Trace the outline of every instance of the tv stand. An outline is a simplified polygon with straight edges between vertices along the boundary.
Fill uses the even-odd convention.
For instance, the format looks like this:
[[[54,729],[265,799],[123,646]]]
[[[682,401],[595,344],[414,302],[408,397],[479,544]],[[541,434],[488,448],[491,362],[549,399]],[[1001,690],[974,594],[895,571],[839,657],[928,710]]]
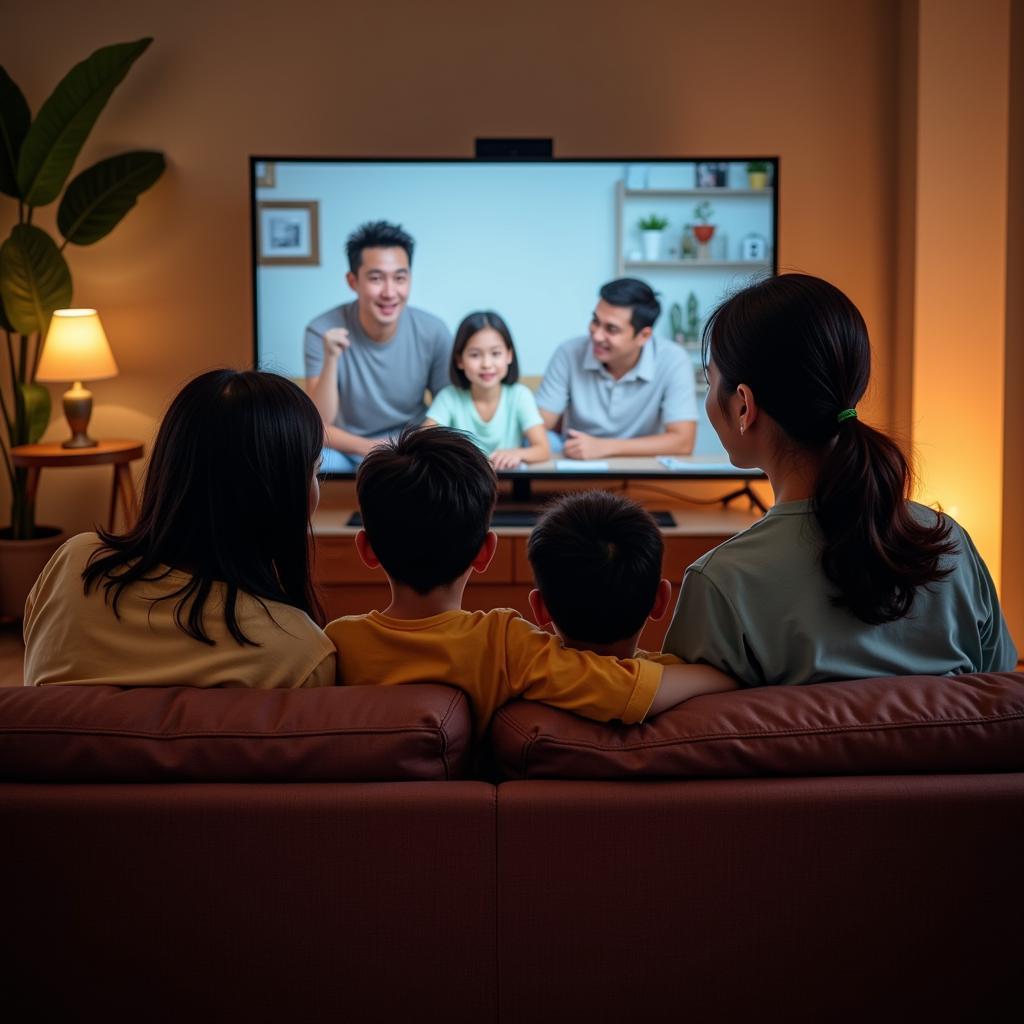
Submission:
[[[384,572],[364,565],[352,540],[360,526],[352,521],[351,497],[336,505],[329,499],[312,514],[315,545],[315,577],[328,618],[386,608],[392,597]],[[463,605],[469,609],[514,608],[528,618],[531,613],[528,596],[535,583],[527,552],[529,526],[494,525],[500,539],[493,559],[484,574],[471,574]],[[756,522],[758,516],[744,508],[688,507],[671,507],[676,524],[662,527],[664,546],[662,573],[677,587],[687,566],[713,547]],[[668,617],[646,625],[640,646],[648,650],[660,650],[668,621]],[[538,506],[519,510],[538,512]]]

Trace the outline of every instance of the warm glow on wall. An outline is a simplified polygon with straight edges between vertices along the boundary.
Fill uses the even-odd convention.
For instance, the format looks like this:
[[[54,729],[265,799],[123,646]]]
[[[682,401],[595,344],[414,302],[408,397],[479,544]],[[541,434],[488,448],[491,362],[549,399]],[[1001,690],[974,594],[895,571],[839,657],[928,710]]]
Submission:
[[[999,586],[1002,551],[1005,325],[1008,177],[1009,4],[1004,0],[966,7],[955,0],[936,0],[919,8],[917,163],[912,433],[919,474],[918,500],[938,503],[966,527]],[[971,76],[950,76],[950,67],[971,66]]]

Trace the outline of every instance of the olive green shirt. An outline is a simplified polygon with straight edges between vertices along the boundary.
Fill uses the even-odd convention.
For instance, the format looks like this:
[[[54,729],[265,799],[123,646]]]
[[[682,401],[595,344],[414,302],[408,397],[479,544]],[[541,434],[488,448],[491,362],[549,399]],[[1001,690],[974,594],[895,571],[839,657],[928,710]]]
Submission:
[[[676,610],[663,647],[685,661],[709,663],[748,685],[798,684],[892,675],[918,674],[941,675],[1015,669],[1017,653],[1006,626],[991,576],[965,530],[947,516],[956,550],[942,561],[952,572],[942,580],[918,589],[910,613],[902,619],[875,625],[867,624],[830,600],[837,590],[826,578],[819,562],[823,542],[808,499],[776,505],[757,523],[703,555],[686,570]],[[913,513],[924,522],[934,522],[937,512],[912,502]]]

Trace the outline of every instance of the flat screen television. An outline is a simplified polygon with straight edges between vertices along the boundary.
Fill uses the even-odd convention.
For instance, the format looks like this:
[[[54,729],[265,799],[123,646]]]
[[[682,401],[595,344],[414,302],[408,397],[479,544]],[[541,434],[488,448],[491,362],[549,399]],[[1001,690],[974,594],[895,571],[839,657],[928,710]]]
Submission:
[[[346,238],[361,224],[378,219],[401,225],[415,240],[408,305],[438,316],[452,333],[470,310],[496,310],[505,318],[514,339],[521,382],[536,389],[556,347],[567,339],[586,336],[600,286],[616,278],[639,278],[655,289],[662,307],[654,335],[682,348],[693,367],[698,413],[695,453],[688,459],[625,458],[583,463],[556,455],[551,461],[501,472],[524,497],[531,479],[576,477],[741,478],[760,475],[731,467],[703,411],[704,377],[700,361],[700,334],[708,314],[723,297],[753,280],[777,271],[779,162],[771,157],[648,159],[334,159],[257,156],[250,158],[255,365],[303,382],[305,327],[324,312],[356,298],[346,282]],[[640,223],[652,217],[666,224],[658,233],[645,233]],[[327,459],[328,476],[353,477],[355,468],[332,469]]]

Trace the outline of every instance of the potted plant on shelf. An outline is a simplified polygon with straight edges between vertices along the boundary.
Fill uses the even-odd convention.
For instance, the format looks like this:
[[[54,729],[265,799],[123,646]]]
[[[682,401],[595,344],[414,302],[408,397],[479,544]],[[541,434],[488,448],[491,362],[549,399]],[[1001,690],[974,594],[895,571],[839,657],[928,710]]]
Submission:
[[[660,254],[662,233],[668,225],[668,219],[653,213],[639,221],[643,243],[645,261],[651,261],[659,260]]]
[[[17,220],[0,249],[0,324],[6,349],[0,368],[0,452],[11,489],[11,524],[0,529],[0,616],[20,617],[28,589],[63,537],[60,528],[35,523],[34,496],[27,492],[27,470],[13,467],[11,448],[40,440],[50,420],[50,394],[35,378],[42,347],[53,311],[71,305],[73,280],[62,250],[69,244],[89,246],[107,235],[136,203],[138,195],[155,183],[166,167],[160,152],[134,151],[104,159],[80,172],[64,189],[75,160],[111,94],[152,40],[148,38],[101,48],[71,69],[33,117],[23,94],[1,65],[0,75],[0,191],[17,204]],[[62,240],[59,246],[50,233],[32,222],[36,211],[61,197],[55,220]]]
[[[700,247],[701,255],[706,258],[706,250],[707,244],[713,236],[715,231],[715,226],[709,223],[711,217],[713,213],[713,207],[709,201],[703,200],[694,208],[694,218],[696,222],[693,226],[693,233]]]
[[[755,190],[761,190],[765,188],[767,183],[768,165],[767,161],[752,161],[747,163],[746,170],[750,189]]]

